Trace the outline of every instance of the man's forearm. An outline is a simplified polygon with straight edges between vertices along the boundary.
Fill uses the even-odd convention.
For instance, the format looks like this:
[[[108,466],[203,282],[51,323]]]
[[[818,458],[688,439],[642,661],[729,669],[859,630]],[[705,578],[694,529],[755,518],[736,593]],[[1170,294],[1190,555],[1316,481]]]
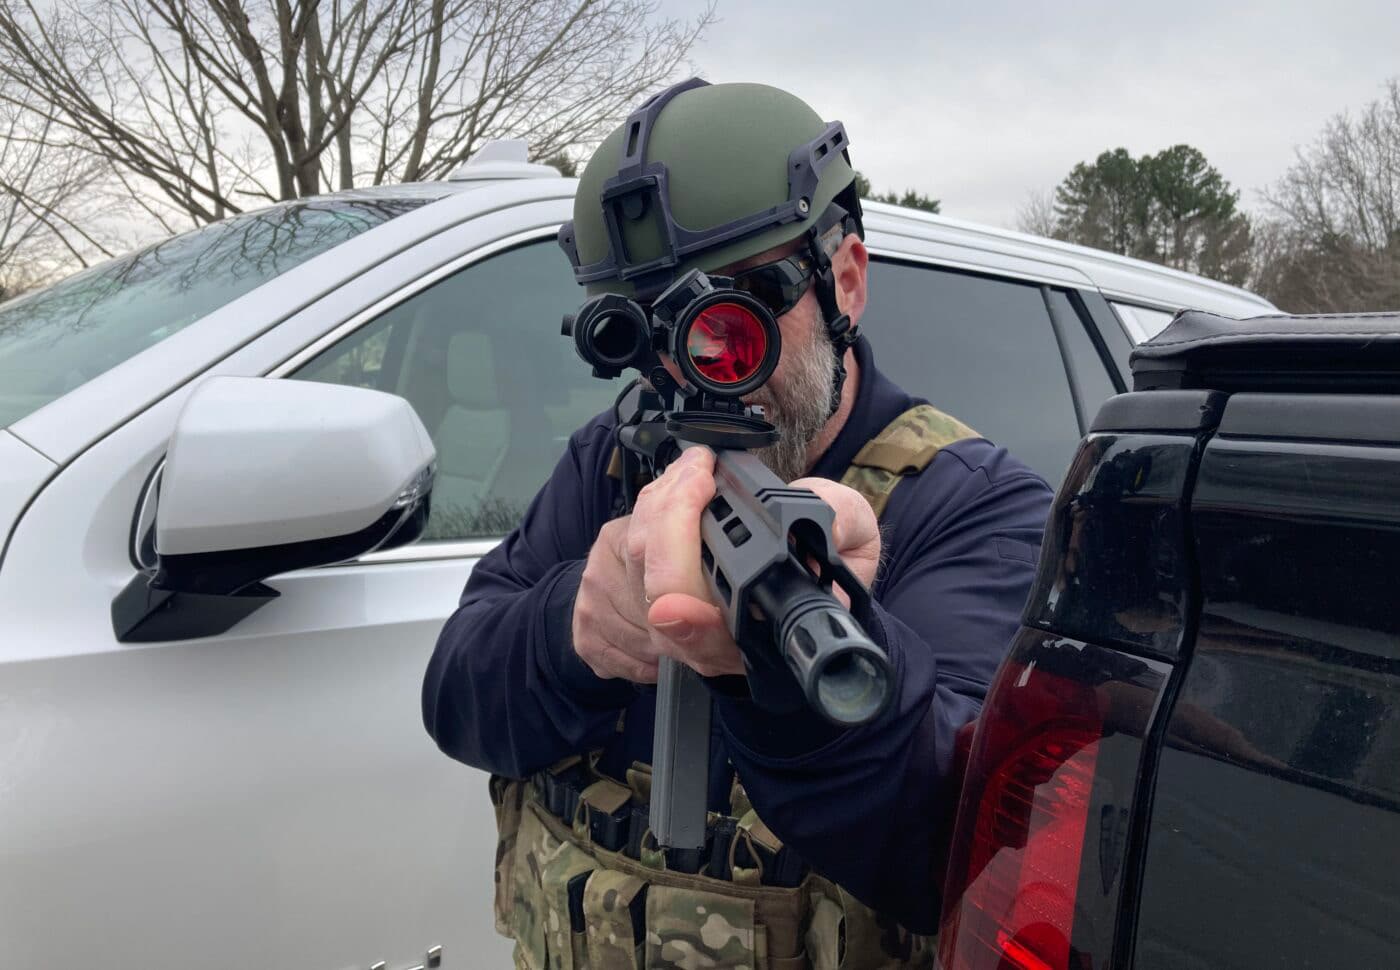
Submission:
[[[877,606],[868,632],[887,650],[895,671],[897,695],[890,709],[873,724],[841,733],[807,710],[790,718],[773,718],[744,701],[721,699],[718,710],[736,768],[754,807],[772,830],[818,871],[878,910],[889,913],[914,932],[933,932],[941,878],[934,861],[946,833],[940,823],[946,798],[946,779],[956,728],[975,714],[977,703],[936,685],[935,662],[910,630]]]
[[[445,625],[428,666],[423,689],[423,715],[426,728],[444,752],[466,764],[513,777],[523,777],[565,757],[602,743],[616,724],[617,712],[632,698],[633,690],[625,681],[598,679],[573,653],[569,632],[573,599],[584,563],[580,560],[555,565],[530,589],[513,589],[493,573],[489,556],[479,564],[460,607]]]

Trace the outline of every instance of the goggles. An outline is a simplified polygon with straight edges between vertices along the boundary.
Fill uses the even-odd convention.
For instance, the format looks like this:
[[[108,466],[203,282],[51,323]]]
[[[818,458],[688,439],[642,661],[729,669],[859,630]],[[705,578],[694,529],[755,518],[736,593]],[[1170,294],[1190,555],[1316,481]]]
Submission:
[[[776,318],[788,312],[798,303],[810,287],[816,271],[811,258],[801,254],[794,254],[780,259],[741,271],[733,277],[732,284],[734,289],[747,293],[762,302]]]

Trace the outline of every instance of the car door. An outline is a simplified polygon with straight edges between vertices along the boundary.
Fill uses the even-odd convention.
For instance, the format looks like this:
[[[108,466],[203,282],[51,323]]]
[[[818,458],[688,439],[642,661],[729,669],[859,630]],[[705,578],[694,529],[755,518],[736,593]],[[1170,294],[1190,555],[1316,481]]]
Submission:
[[[1095,328],[1079,289],[885,255],[871,260],[868,307],[860,328],[872,342],[877,366],[905,390],[962,419],[991,440],[1005,447],[1057,487],[1083,433],[1102,401],[1125,388],[1109,349]]]
[[[590,377],[559,334],[559,317],[577,304],[578,292],[552,236],[560,204],[550,204],[548,225],[498,212],[487,218],[496,237],[458,258],[434,240],[431,272],[330,307],[312,307],[278,330],[321,331],[311,343],[273,331],[222,363],[220,370],[374,386],[401,393],[419,408],[439,452],[444,490],[424,541],[350,564],[277,576],[280,597],[220,637],[163,644],[118,644],[105,607],[132,576],[140,532],[136,499],[156,464],[180,401],[168,398],[91,449],[41,493],[15,531],[0,582],[0,598],[25,627],[32,658],[8,666],[0,694],[0,731],[11,754],[0,782],[0,802],[21,792],[26,803],[6,812],[0,922],[7,963],[38,964],[57,955],[76,966],[365,968],[384,960],[392,970],[423,964],[428,947],[442,946],[442,967],[508,966],[510,948],[492,929],[494,826],[483,774],[440,755],[421,726],[420,678],[438,629],[455,604],[474,559],[508,530],[576,427],[611,402],[615,389]]]
[[[61,956],[74,965],[143,966],[409,967],[423,962],[426,948],[441,945],[443,967],[508,966],[509,948],[490,928],[494,827],[481,773],[453,763],[434,749],[419,721],[419,683],[436,632],[457,599],[472,562],[508,530],[575,428],[610,402],[615,389],[590,377],[558,333],[559,317],[580,299],[552,237],[567,200],[493,211],[391,260],[289,318],[207,371],[333,381],[399,392],[417,407],[438,448],[442,478],[428,535],[413,547],[273,579],[282,596],[220,637],[148,646],[115,643],[106,609],[134,574],[141,499],[183,398],[173,393],[81,454],[34,500],[12,536],[0,582],[0,605],[25,635],[0,685],[0,734],[7,757],[0,779],[0,936],[17,966]],[[958,414],[1056,477],[1054,435],[1073,435],[1075,399],[1050,311],[1020,291],[1001,300],[968,279],[1011,288],[1025,285],[936,267],[877,262],[868,325],[880,364],[909,389]]]

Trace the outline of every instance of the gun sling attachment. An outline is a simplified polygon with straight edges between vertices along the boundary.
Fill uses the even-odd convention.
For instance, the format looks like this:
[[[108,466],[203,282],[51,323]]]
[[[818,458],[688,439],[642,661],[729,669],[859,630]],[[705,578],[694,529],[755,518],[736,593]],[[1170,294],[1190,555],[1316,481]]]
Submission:
[[[732,786],[727,813],[705,812],[696,851],[663,850],[649,824],[657,793],[651,768],[638,762],[619,780],[598,772],[596,754],[571,758],[524,782],[493,776],[490,787],[500,835],[496,869],[496,928],[516,940],[516,966],[536,970],[635,970],[706,965],[752,967],[763,970],[931,968],[935,939],[907,932],[814,872],[757,817],[737,779]],[[977,434],[965,425],[925,404],[901,414],[860,452],[842,479],[882,512],[899,481],[924,469],[945,445]],[[621,477],[624,464],[616,453],[609,474]],[[690,781],[703,788],[707,771]]]

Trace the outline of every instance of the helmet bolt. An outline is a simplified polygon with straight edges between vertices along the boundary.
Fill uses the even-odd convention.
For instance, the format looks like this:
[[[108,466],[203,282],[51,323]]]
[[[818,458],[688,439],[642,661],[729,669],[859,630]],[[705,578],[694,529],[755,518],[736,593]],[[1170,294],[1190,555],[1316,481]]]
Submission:
[[[797,210],[799,214],[804,216],[808,214],[810,210],[810,201],[804,197],[797,200]]]

